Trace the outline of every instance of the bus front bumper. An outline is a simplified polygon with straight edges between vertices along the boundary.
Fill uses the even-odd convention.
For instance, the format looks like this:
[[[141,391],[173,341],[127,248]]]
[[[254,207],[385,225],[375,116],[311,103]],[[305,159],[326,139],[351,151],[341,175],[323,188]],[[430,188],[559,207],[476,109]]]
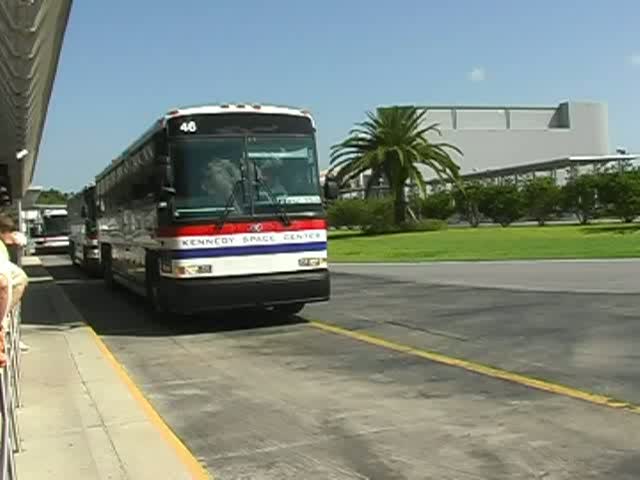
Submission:
[[[201,279],[177,279],[161,277],[159,286],[160,296],[165,303],[163,307],[172,312],[189,315],[222,309],[264,307],[300,303],[310,303],[328,301],[330,296],[330,276],[328,270],[318,270],[292,273]]]

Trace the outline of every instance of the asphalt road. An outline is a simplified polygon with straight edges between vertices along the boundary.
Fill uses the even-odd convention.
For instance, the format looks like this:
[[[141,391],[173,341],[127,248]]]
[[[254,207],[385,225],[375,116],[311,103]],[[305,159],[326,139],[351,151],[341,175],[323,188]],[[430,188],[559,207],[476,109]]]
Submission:
[[[608,259],[606,260],[583,260],[493,261],[471,262],[457,261],[410,264],[337,264],[332,267],[334,272],[367,275],[429,285],[459,285],[463,286],[497,288],[505,290],[516,290],[542,292],[599,293],[634,293],[640,295],[640,259]]]
[[[50,274],[58,281],[85,319],[94,327],[166,421],[218,479],[341,479],[397,480],[402,479],[640,479],[640,414],[601,406],[463,370],[323,330],[302,319],[289,320],[223,315],[168,325],[152,324],[140,299],[126,292],[106,292],[100,280],[88,279],[59,257],[43,258]],[[558,283],[558,292],[491,288],[491,266],[475,271],[459,269],[459,278],[448,278],[449,285],[437,285],[427,272],[410,267],[336,267],[331,303],[306,307],[303,316],[408,345],[478,362],[640,404],[640,372],[635,368],[640,334],[637,319],[638,295],[609,293],[577,293]],[[520,264],[514,278],[522,283],[538,264]],[[607,278],[617,278],[602,264],[600,291]],[[474,276],[485,280],[478,285],[456,284]],[[495,284],[510,280],[505,273]]]

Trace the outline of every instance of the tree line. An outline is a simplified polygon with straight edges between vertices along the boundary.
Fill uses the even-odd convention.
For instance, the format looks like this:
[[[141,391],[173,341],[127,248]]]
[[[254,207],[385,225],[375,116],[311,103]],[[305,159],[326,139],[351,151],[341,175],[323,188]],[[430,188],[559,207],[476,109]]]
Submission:
[[[38,204],[48,205],[57,204],[66,204],[67,200],[74,194],[70,192],[63,192],[57,189],[53,188],[48,188],[50,189],[44,190],[40,193],[36,202]]]
[[[560,186],[550,177],[536,177],[520,182],[504,179],[499,182],[466,181],[461,183],[461,188],[436,191],[425,196],[415,195],[409,197],[408,209],[420,223],[428,219],[445,221],[457,217],[475,227],[485,220],[505,227],[517,221],[535,221],[542,226],[551,221],[574,215],[581,224],[586,224],[597,218],[617,218],[625,222],[633,222],[640,214],[640,169],[623,171],[581,174]],[[330,225],[337,227],[366,227],[373,222],[372,217],[384,210],[384,199],[343,199],[335,202],[328,209]],[[388,225],[392,224],[391,207],[387,206],[387,211],[382,217]],[[386,229],[378,227],[375,231],[382,231]],[[374,211],[373,204],[378,211]]]
[[[547,221],[572,213],[583,225],[600,216],[614,216],[631,223],[640,213],[640,171],[631,169],[573,176],[565,185],[559,187],[551,177],[535,177],[523,182],[504,179],[497,181],[462,181],[459,168],[450,153],[464,154],[456,146],[443,142],[435,142],[429,139],[441,135],[437,124],[426,125],[426,110],[409,107],[390,107],[367,113],[366,121],[357,124],[343,141],[332,147],[330,167],[326,177],[343,188],[366,172],[370,173],[364,189],[366,200],[339,200],[332,203],[328,209],[330,223],[336,227],[357,225],[371,231],[394,231],[442,228],[443,222],[456,215],[474,227],[487,220],[505,226],[520,220],[534,220],[543,226]],[[442,184],[450,185],[448,189],[427,194],[427,183],[421,170],[425,167],[435,173]],[[388,186],[386,199],[370,198],[382,181]],[[407,195],[407,184],[415,185],[413,194]]]

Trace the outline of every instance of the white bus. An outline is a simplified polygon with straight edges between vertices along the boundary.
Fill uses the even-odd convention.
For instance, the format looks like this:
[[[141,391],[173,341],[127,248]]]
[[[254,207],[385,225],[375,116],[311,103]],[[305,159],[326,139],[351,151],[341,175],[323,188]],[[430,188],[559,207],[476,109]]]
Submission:
[[[36,220],[31,228],[30,236],[34,246],[36,254],[59,253],[65,253],[68,251],[69,239],[69,226],[67,210],[65,205],[34,205],[37,212]]]
[[[88,185],[79,192],[69,198],[67,202],[67,208],[69,219],[70,232],[69,239],[69,255],[73,265],[79,265],[89,273],[95,274],[100,272],[100,259],[97,235],[97,225],[95,189],[95,185]]]
[[[285,314],[297,314],[306,303],[327,301],[330,296],[330,281],[327,260],[327,227],[319,180],[314,120],[309,112],[297,108],[257,105],[206,105],[172,110],[160,118],[121,155],[96,177],[96,192],[98,204],[98,237],[105,284],[111,288],[117,283],[147,296],[153,314],[163,316],[168,313],[192,314],[224,308],[251,307],[274,309]],[[326,187],[326,194],[335,195],[335,184]]]

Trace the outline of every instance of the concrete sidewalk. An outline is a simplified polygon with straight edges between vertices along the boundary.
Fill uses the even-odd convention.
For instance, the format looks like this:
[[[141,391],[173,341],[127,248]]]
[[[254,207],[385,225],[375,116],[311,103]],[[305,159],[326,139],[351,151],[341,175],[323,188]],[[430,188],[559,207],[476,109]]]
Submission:
[[[177,479],[208,478],[202,468],[153,410],[94,333],[85,323],[59,286],[47,278],[49,274],[34,259],[28,259],[23,266],[34,282],[30,285],[23,304],[23,340],[31,349],[22,355],[22,407],[18,410],[22,451],[16,455],[19,480],[124,479]]]

